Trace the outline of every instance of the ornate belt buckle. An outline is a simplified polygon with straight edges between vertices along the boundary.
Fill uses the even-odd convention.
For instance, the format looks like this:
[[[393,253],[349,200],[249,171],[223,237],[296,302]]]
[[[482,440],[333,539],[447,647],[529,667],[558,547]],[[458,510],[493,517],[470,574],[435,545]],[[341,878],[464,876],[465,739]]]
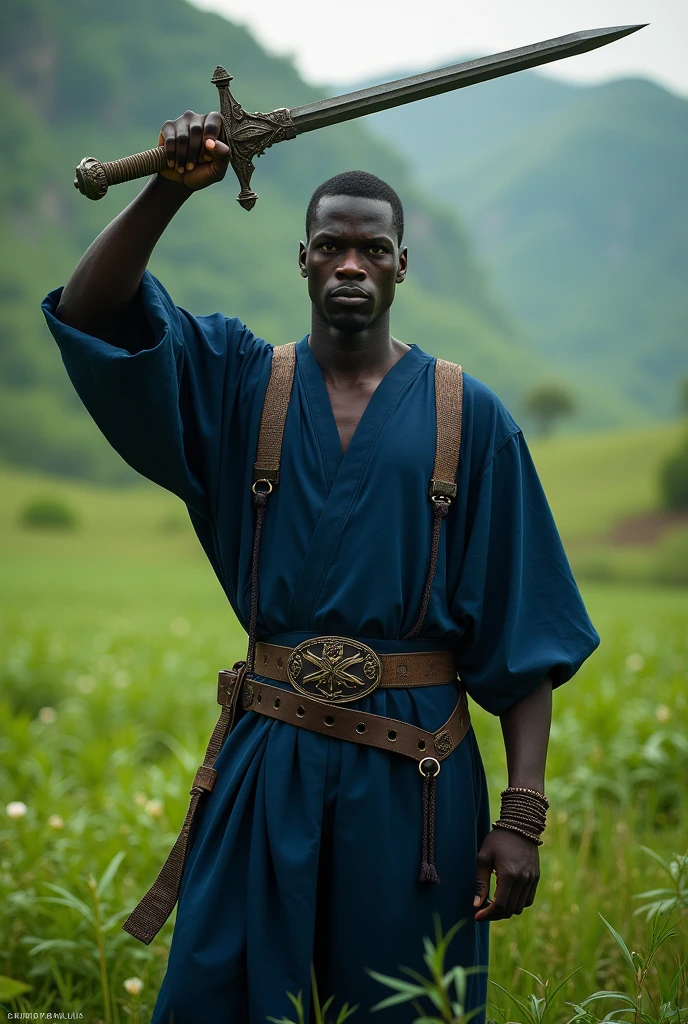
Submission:
[[[363,643],[339,636],[320,636],[303,642],[294,648],[288,660],[287,671],[289,682],[295,690],[313,699],[327,704],[352,702],[374,691],[381,680],[382,670],[380,659],[372,649]]]

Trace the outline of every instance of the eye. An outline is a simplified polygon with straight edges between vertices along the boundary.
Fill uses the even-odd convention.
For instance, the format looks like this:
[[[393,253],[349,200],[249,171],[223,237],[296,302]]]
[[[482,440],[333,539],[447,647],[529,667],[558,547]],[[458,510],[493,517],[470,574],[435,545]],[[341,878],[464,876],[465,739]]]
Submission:
[[[374,245],[369,247],[369,251],[375,255],[385,255],[388,251],[386,247],[379,245]]]
[[[336,246],[332,243],[323,243],[317,247],[324,251],[329,252],[336,251]]]

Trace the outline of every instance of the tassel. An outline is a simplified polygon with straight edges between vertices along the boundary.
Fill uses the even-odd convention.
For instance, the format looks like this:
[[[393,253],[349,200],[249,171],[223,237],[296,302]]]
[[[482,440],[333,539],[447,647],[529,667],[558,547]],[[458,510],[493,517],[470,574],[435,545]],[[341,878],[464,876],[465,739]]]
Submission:
[[[423,815],[422,838],[422,860],[420,876],[420,882],[439,883],[440,880],[435,867],[434,858],[436,786],[435,774],[423,774]]]

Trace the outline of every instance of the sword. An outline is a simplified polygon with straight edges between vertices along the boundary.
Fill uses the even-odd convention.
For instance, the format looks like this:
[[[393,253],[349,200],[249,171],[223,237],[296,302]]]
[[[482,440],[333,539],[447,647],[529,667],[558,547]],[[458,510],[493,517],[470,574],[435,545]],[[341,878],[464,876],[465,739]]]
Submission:
[[[231,94],[229,86],[234,77],[218,65],[210,81],[218,88],[223,129],[219,137],[230,149],[229,159],[240,185],[237,201],[246,210],[252,210],[259,196],[250,188],[254,168],[253,158],[261,155],[271,146],[310,131],[538,66],[603,46],[646,27],[642,24],[581,31],[527,46],[425,72],[394,81],[293,108],[278,108],[267,114],[246,112]],[[76,168],[75,187],[93,201],[102,198],[110,186],[153,174],[166,168],[165,148],[158,147],[113,161],[101,162],[93,157],[85,157]]]

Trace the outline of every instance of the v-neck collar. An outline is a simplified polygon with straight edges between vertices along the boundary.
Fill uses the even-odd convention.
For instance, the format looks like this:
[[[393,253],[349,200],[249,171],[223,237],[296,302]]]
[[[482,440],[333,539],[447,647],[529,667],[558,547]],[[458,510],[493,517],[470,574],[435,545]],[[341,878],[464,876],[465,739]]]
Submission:
[[[331,486],[344,462],[354,462],[374,436],[393,400],[402,388],[430,357],[415,344],[388,370],[369,399],[347,448],[346,453],[342,451],[341,441],[329,395],[321,367],[308,343],[309,334],[296,344],[297,368],[302,375],[313,414],[328,477]]]

